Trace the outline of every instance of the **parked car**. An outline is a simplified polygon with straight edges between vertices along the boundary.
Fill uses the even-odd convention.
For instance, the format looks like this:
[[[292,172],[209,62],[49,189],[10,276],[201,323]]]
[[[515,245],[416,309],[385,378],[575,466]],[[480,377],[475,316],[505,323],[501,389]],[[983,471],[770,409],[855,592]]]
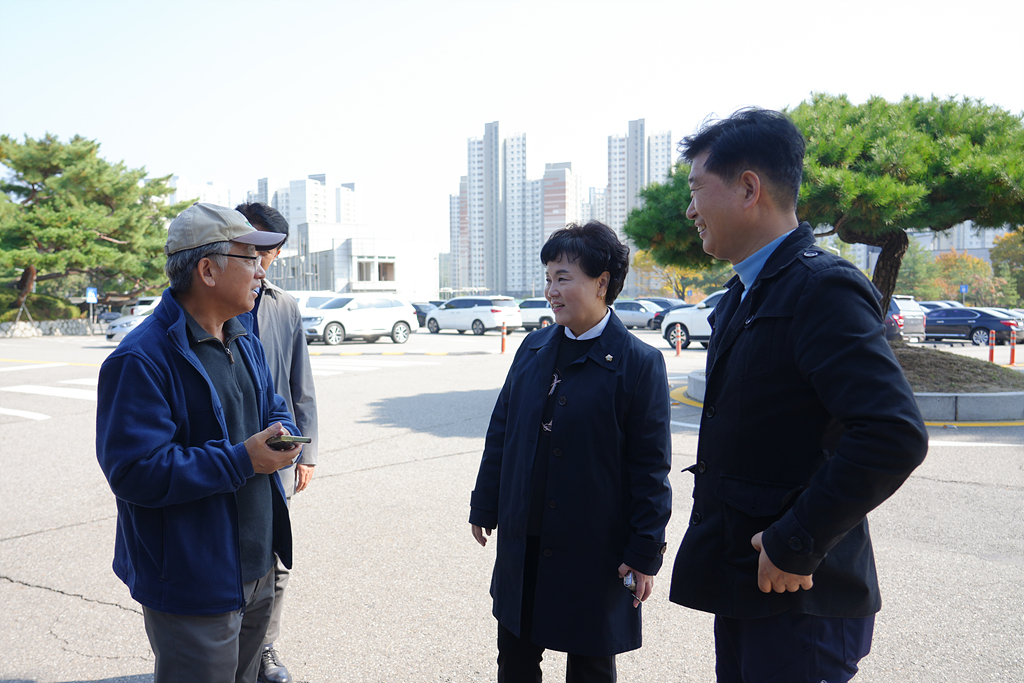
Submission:
[[[340,296],[338,293],[331,291],[291,291],[287,292],[296,299],[300,310],[308,308],[315,309],[328,302]]]
[[[696,304],[684,303],[680,303],[663,310],[657,312],[647,326],[651,329],[657,330],[662,328],[663,319],[668,312],[682,308],[692,307]]]
[[[103,324],[112,322],[123,316],[119,311],[107,310],[96,314],[96,322]]]
[[[995,343],[1004,343],[1009,340],[1011,331],[1016,331],[1019,337],[1024,327],[1017,318],[990,309],[970,307],[936,309],[928,313],[926,320],[926,339],[931,340],[956,339],[969,340],[975,345],[987,345],[989,341],[989,330],[996,330]]]
[[[396,345],[405,343],[411,333],[419,329],[415,308],[407,301],[383,294],[348,294],[338,295],[315,309],[302,309],[302,320],[307,342],[322,341],[328,345],[338,345],[347,339],[361,338],[368,343],[376,342],[381,336],[388,335]]]
[[[684,300],[676,298],[650,297],[642,297],[642,300],[652,302],[658,304],[663,310],[667,310],[672,307],[686,303]]]
[[[523,323],[520,308],[511,297],[501,296],[466,296],[452,298],[427,315],[427,329],[432,333],[437,333],[442,329],[454,329],[461,333],[471,329],[475,335],[482,335],[488,330],[500,330],[504,321],[507,332],[521,327]]]
[[[148,313],[144,315],[132,315],[120,317],[113,321],[107,326],[106,333],[106,338],[107,342],[114,341],[118,342],[148,317]]]
[[[918,305],[927,311],[943,308],[950,308],[949,303],[942,301],[920,301]]]
[[[426,317],[429,312],[437,308],[436,304],[428,302],[413,302],[412,306],[416,309],[417,320],[420,327],[425,327],[426,323]]]
[[[524,300],[520,302],[519,306],[521,313],[523,328],[528,331],[539,328],[546,323],[550,325],[554,323],[554,315],[549,302],[545,297],[532,297]]]
[[[676,323],[680,325],[681,348],[687,348],[692,341],[699,341],[706,347],[711,334],[711,328],[707,318],[720,300],[730,290],[721,290],[710,295],[694,306],[682,307],[668,313],[664,317],[662,324],[663,336],[669,344],[670,348],[676,348]]]
[[[913,339],[924,342],[925,336],[926,315],[930,313],[910,296],[906,295],[893,295],[891,299],[889,309],[884,320],[886,339]]]
[[[135,303],[126,305],[121,308],[121,316],[127,316],[144,315],[154,311],[160,301],[161,295],[151,296],[140,297]]]
[[[652,302],[644,300],[637,300],[631,301],[628,300],[624,301],[617,301],[611,306],[620,320],[627,328],[642,327],[646,328],[657,312],[664,310],[661,306]]]

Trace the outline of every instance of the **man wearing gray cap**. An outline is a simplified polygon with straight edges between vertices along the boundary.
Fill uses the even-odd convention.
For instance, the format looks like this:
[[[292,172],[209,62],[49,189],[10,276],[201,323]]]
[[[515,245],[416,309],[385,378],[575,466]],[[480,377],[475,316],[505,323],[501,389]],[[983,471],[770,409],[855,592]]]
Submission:
[[[273,603],[275,553],[287,567],[291,565],[291,534],[285,497],[277,471],[292,464],[302,446],[283,451],[268,446],[269,438],[299,433],[283,399],[276,394],[263,349],[253,335],[251,310],[265,274],[255,250],[279,243],[279,235],[256,231],[239,212],[209,204],[195,204],[170,223],[165,250],[170,284],[156,310],[120,344],[101,366],[98,388],[96,456],[116,497],[118,519],[113,569],[143,608],[147,634],[155,655],[155,683],[179,681],[252,683],[256,679],[260,650]]]

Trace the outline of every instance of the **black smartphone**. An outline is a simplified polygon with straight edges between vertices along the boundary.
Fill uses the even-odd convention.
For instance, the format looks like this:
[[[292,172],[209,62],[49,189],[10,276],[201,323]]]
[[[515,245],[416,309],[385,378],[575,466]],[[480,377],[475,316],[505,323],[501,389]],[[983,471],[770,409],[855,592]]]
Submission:
[[[296,444],[307,444],[311,442],[311,437],[285,435],[278,435],[267,440],[266,443],[270,448],[277,450],[290,450]]]

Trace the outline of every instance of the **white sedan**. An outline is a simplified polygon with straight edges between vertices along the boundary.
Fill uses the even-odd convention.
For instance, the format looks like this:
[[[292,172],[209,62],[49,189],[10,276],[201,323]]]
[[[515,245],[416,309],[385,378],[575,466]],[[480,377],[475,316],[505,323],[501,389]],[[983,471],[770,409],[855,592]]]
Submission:
[[[653,302],[641,300],[633,301],[617,301],[612,306],[620,320],[627,328],[646,328],[657,312],[663,310],[661,306]]]
[[[722,290],[712,294],[694,306],[682,308],[670,311],[666,314],[662,323],[662,329],[664,337],[669,343],[670,348],[676,348],[677,322],[679,326],[679,336],[681,341],[680,348],[687,348],[692,341],[699,341],[706,347],[712,331],[707,318],[720,300],[730,290]]]
[[[140,324],[144,320],[149,316],[147,315],[129,315],[118,318],[109,324],[106,331],[106,340],[119,342],[126,335]]]

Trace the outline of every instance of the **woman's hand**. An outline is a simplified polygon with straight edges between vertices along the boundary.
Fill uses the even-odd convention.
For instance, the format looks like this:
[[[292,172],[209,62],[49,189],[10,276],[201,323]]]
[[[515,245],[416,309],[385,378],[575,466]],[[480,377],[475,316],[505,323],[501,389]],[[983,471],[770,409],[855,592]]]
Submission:
[[[633,603],[634,608],[637,608],[639,604],[649,598],[653,592],[654,584],[654,577],[641,573],[634,569],[623,563],[620,565],[618,573],[620,578],[624,578],[628,572],[632,572],[636,583],[636,588],[633,593],[634,598]]]
[[[476,525],[471,525],[473,536],[481,546],[486,546],[487,540],[484,535],[490,536],[493,530],[492,528],[486,528],[486,529]]]

